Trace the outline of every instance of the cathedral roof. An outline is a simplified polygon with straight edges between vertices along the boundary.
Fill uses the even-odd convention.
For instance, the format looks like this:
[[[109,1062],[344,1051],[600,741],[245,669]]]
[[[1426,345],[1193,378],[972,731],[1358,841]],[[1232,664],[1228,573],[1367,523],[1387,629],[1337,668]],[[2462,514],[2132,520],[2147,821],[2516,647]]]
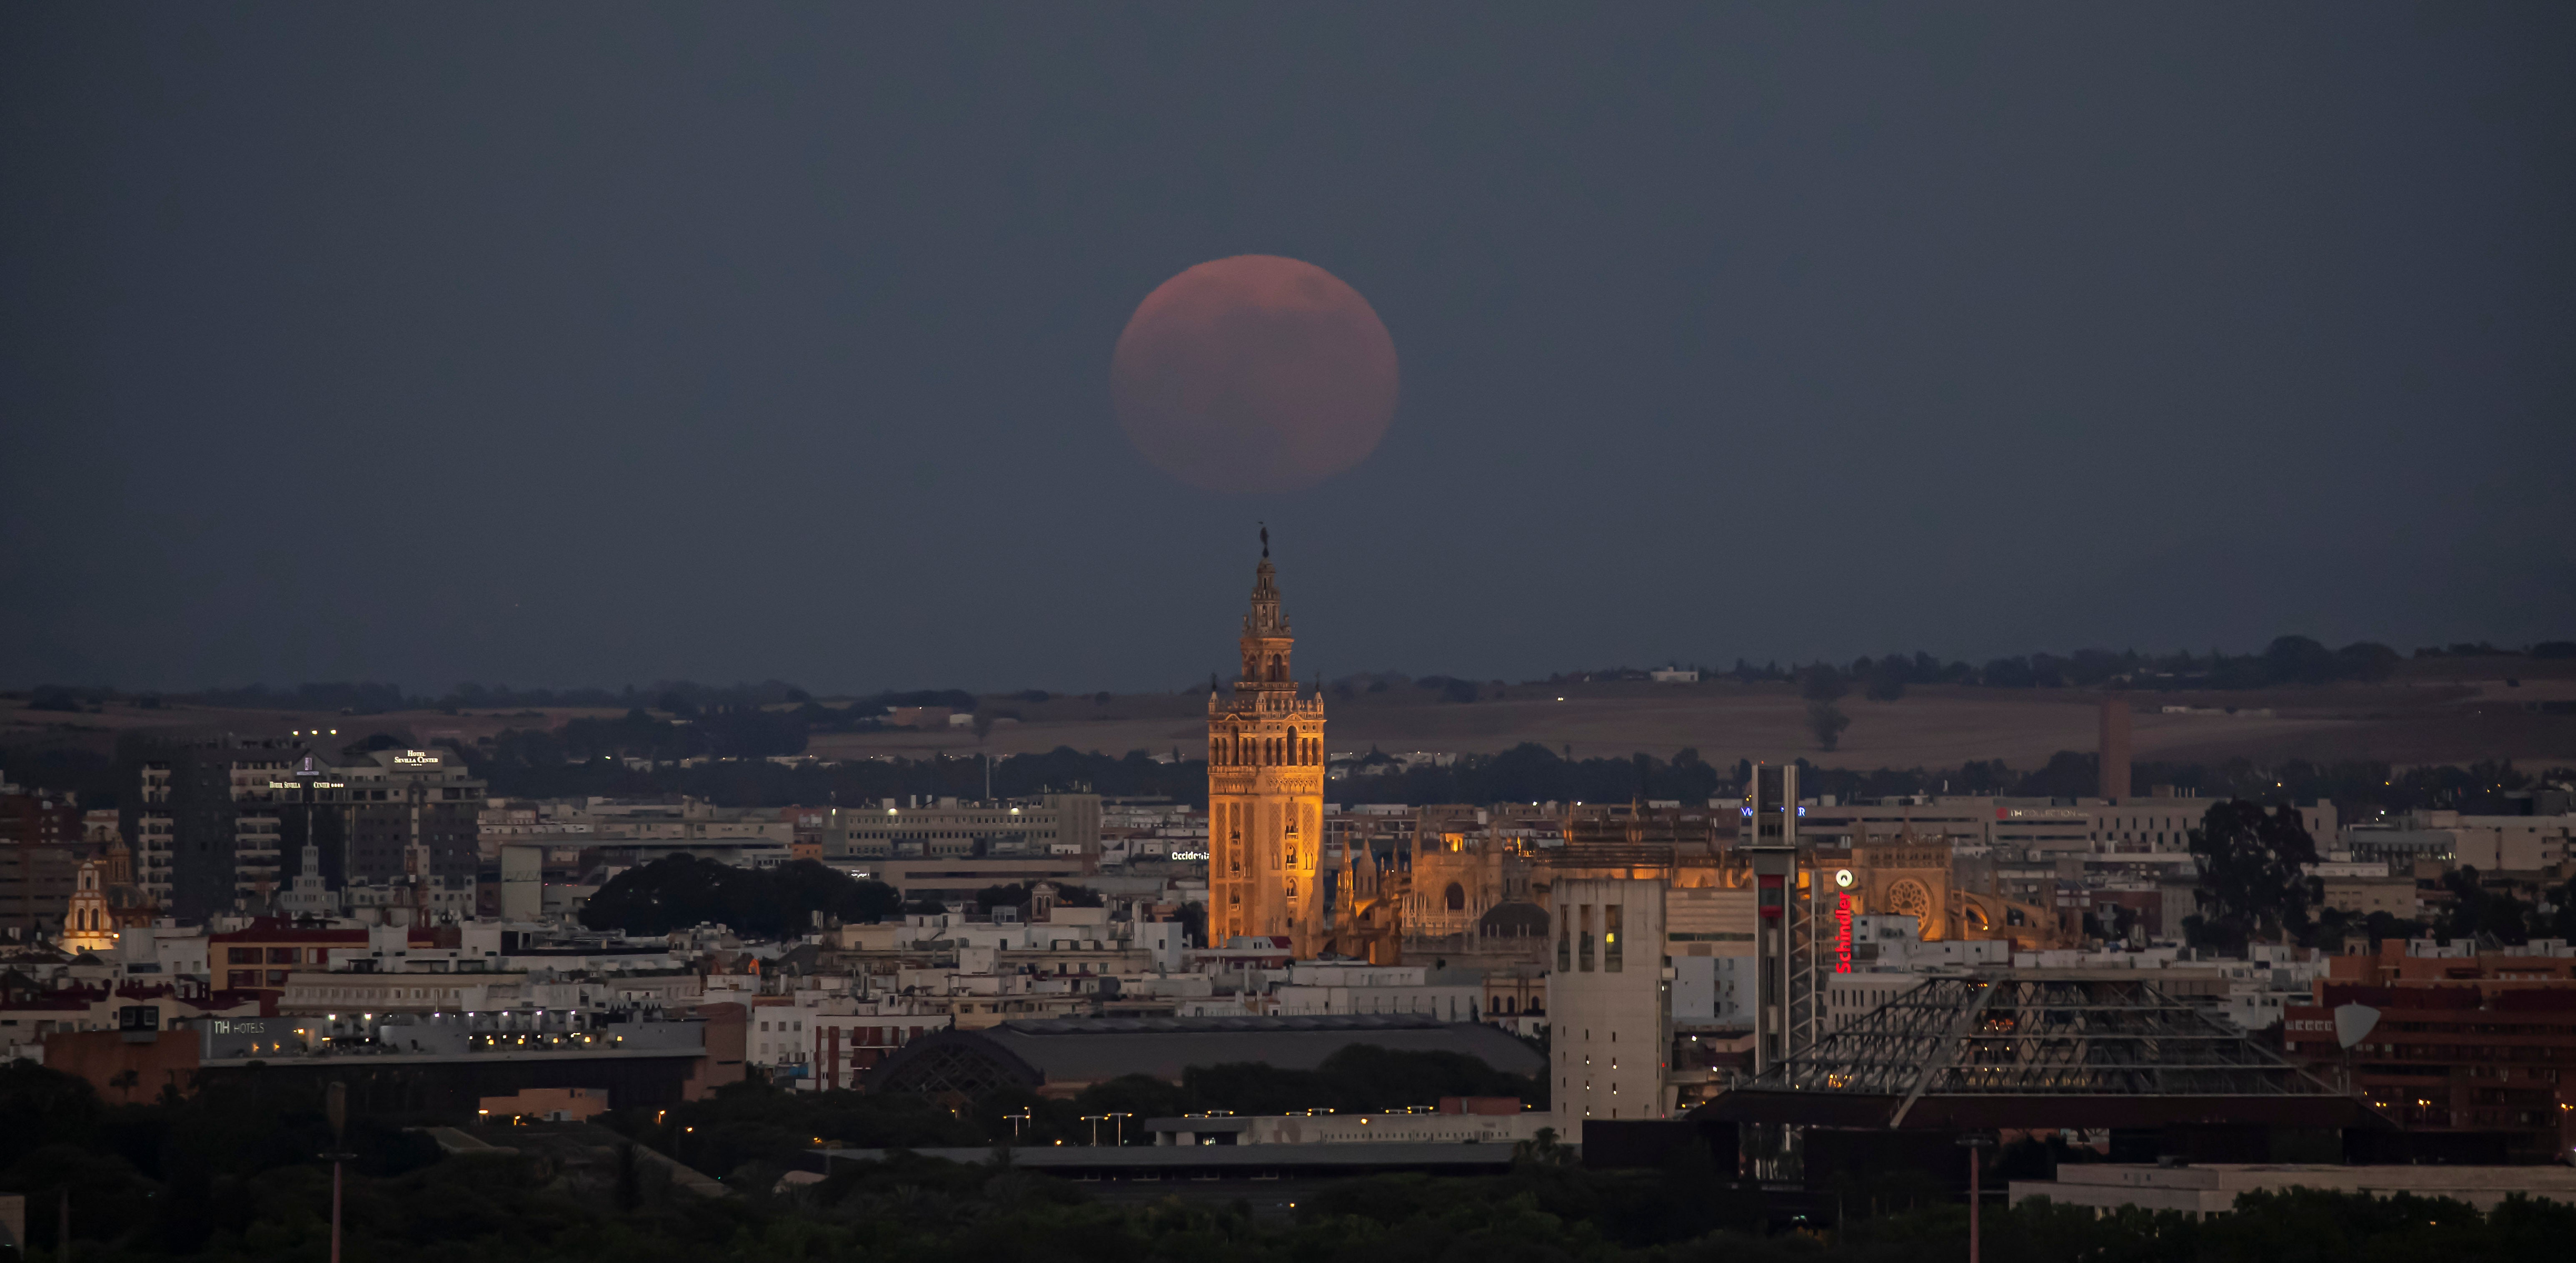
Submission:
[[[1498,904],[1478,920],[1478,934],[1484,936],[1507,937],[1546,937],[1549,927],[1549,915],[1545,910],[1532,903],[1520,901],[1508,901]]]

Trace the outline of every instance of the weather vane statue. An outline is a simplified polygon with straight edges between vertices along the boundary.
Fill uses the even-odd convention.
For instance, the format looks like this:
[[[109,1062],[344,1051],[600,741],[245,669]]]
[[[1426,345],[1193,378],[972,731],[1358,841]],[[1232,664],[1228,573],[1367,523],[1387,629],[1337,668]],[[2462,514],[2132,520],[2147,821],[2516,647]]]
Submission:
[[[1262,547],[1262,556],[1266,559],[1269,555],[1269,538],[1265,522],[1260,523],[1260,539]]]

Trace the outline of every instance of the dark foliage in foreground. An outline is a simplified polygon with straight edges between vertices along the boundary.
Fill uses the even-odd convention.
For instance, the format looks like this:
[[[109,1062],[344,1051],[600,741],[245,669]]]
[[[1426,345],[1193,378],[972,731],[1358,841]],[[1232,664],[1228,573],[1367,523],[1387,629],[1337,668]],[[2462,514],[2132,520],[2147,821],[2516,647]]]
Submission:
[[[1965,1208],[1945,1202],[1809,1228],[1778,1220],[1761,1192],[1725,1186],[1705,1152],[1688,1152],[1661,1171],[1595,1172],[1562,1162],[1553,1150],[1524,1153],[1507,1173],[1479,1178],[1382,1177],[1340,1182],[1281,1196],[1279,1187],[1230,1186],[1242,1199],[1105,1204],[1087,1187],[1008,1166],[950,1164],[897,1153],[889,1162],[841,1163],[822,1183],[780,1194],[774,1167],[756,1162],[723,1174],[736,1196],[704,1199],[634,1175],[644,1165],[630,1156],[594,1172],[565,1167],[534,1154],[444,1157],[420,1135],[362,1115],[352,1122],[353,1166],[345,1192],[346,1257],[354,1263],[678,1263],[701,1260],[894,1260],[953,1263],[1451,1263],[1594,1260],[1603,1263],[1900,1263],[1965,1255]],[[317,1263],[327,1255],[330,1170],[312,1157],[328,1143],[318,1109],[285,1083],[232,1082],[188,1101],[131,1105],[103,1103],[80,1081],[24,1063],[0,1068],[0,1191],[28,1193],[31,1257],[53,1257],[56,1191],[71,1189],[74,1258],[89,1263],[165,1259]],[[2042,1205],[1987,1210],[1983,1250],[1993,1263],[2326,1263],[2339,1260],[2528,1263],[2559,1259],[2576,1232],[2576,1208],[2514,1200],[2485,1215],[2454,1201],[2300,1193],[2246,1199],[2237,1213],[2202,1222],[2130,1211],[2105,1217]],[[818,1099],[750,1087],[702,1105],[710,1116],[761,1114],[775,1124],[910,1129],[925,1142],[970,1133],[976,1125],[920,1100]]]
[[[1003,1092],[952,1112],[911,1096],[784,1090],[753,1081],[728,1087],[707,1098],[663,1110],[626,1110],[609,1117],[608,1124],[695,1167],[721,1173],[759,1166],[774,1175],[794,1167],[819,1140],[851,1148],[976,1147],[1001,1141],[1029,1145],[1110,1143],[1149,1144],[1145,1119],[1214,1112],[1247,1115],[1323,1111],[1346,1114],[1432,1108],[1445,1097],[1517,1097],[1536,1109],[1547,1105],[1544,1080],[1498,1072],[1476,1058],[1448,1052],[1400,1051],[1359,1044],[1339,1051],[1312,1072],[1241,1063],[1192,1068],[1177,1085],[1143,1075],[1129,1075],[1094,1085],[1073,1098],[1050,1098],[1027,1092]],[[1123,1129],[1083,1121],[1115,1113],[1131,1115]]]

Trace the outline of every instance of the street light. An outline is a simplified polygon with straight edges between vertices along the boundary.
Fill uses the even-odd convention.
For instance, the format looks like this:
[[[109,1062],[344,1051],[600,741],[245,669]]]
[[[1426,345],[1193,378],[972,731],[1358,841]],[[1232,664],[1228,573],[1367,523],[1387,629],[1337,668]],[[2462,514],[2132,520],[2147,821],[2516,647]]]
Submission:
[[[1114,1134],[1118,1145],[1123,1147],[1123,1121],[1135,1115],[1125,1112],[1109,1112],[1101,1114],[1081,1116],[1081,1120],[1092,1123],[1091,1143],[1096,1148],[1098,1141],[1098,1123],[1104,1121],[1114,1121],[1116,1125]]]
[[[1021,1135],[1023,1126],[1032,1120],[1032,1112],[1025,1106],[1020,1112],[1003,1115],[1006,1120],[1013,1122],[1015,1139]]]

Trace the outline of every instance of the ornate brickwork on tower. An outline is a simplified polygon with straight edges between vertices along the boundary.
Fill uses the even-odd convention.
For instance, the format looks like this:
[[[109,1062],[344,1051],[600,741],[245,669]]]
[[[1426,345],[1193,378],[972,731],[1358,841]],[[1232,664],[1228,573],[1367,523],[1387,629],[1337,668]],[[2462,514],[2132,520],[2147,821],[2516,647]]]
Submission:
[[[1245,935],[1286,936],[1299,956],[1313,955],[1324,931],[1318,879],[1323,836],[1322,793],[1325,774],[1324,705],[1320,695],[1303,695],[1294,681],[1290,657],[1293,639],[1281,606],[1265,530],[1262,555],[1241,639],[1242,671],[1229,696],[1212,688],[1209,703],[1210,873],[1209,935],[1214,942]]]

